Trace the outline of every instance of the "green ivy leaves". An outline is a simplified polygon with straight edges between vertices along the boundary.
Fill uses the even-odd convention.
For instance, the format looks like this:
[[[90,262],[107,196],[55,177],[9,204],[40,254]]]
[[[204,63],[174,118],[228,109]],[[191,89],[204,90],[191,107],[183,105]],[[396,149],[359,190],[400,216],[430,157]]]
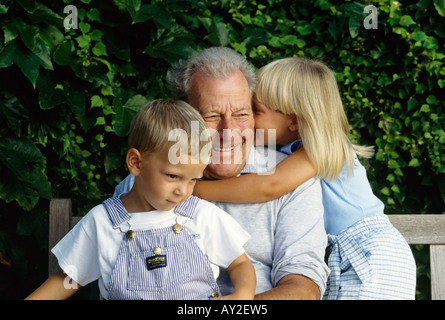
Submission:
[[[133,115],[149,100],[170,96],[165,84],[165,73],[172,64],[194,52],[210,46],[229,46],[241,53],[257,68],[275,59],[291,56],[304,56],[323,60],[332,68],[336,76],[351,126],[351,137],[355,142],[376,146],[375,158],[364,162],[372,187],[385,204],[387,212],[444,212],[445,194],[445,111],[442,92],[445,85],[444,50],[445,26],[443,22],[445,2],[441,0],[411,2],[378,0],[372,2],[378,12],[378,29],[366,30],[363,25],[365,2],[327,0],[284,2],[280,0],[250,1],[147,0],[71,1],[5,0],[0,3],[0,201],[0,216],[5,214],[5,204],[15,203],[24,210],[32,210],[39,219],[48,208],[38,200],[54,197],[71,197],[78,214],[82,215],[93,206],[112,194],[115,186],[127,173],[124,161],[128,128]],[[64,29],[64,7],[70,3],[77,7],[78,29]],[[34,229],[29,224],[39,220],[26,215],[17,229],[28,236]],[[0,249],[6,245],[0,240]]]
[[[7,202],[16,200],[20,206],[28,210],[34,207],[38,201],[40,197],[47,198],[51,198],[51,186],[47,179],[45,172],[46,165],[46,161],[39,149],[35,146],[31,140],[24,138],[7,138],[0,139],[0,162],[4,167],[10,170],[0,170],[4,182],[0,184],[0,198]]]
[[[122,136],[126,136],[128,133],[131,121],[134,116],[140,108],[149,102],[143,95],[137,95],[127,100],[125,104],[121,105],[116,105],[115,111],[113,115],[114,131],[117,135]]]

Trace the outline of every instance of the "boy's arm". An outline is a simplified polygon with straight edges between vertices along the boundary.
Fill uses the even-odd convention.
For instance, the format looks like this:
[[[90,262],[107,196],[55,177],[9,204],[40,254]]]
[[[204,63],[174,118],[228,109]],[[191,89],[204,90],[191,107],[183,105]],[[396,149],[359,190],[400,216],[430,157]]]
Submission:
[[[256,277],[255,270],[251,262],[245,253],[244,253],[232,262],[227,269],[230,279],[234,288],[234,292],[229,295],[217,298],[212,298],[212,300],[252,300],[254,297],[256,286]]]
[[[316,171],[303,148],[300,148],[277,165],[275,168],[268,172],[259,174],[247,174],[232,178],[212,181],[199,181],[195,186],[193,194],[196,196],[209,201],[219,201],[240,203],[263,202],[275,199],[295,189],[303,183],[316,175]]]
[[[80,289],[80,285],[70,278],[61,270],[52,276],[45,281],[42,285],[26,298],[26,300],[64,300],[70,297]],[[69,280],[69,286],[65,285]]]

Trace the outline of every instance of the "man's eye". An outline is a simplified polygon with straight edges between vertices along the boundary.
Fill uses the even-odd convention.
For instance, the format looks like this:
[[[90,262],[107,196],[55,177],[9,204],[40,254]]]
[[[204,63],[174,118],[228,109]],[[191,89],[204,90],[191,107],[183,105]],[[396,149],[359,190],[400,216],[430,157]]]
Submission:
[[[166,174],[167,177],[171,179],[175,179],[178,177],[176,175],[168,174]]]
[[[220,116],[218,115],[208,115],[210,116],[206,116],[205,115],[204,120],[209,121],[220,119]]]

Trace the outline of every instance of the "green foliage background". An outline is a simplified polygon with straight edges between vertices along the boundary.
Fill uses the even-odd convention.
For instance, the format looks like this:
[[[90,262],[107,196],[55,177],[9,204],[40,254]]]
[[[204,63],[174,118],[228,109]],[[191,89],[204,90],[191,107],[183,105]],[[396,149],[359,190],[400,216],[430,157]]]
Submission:
[[[275,0],[240,1],[199,1],[189,0],[147,1],[133,0],[89,1],[1,0],[0,8],[0,298],[23,298],[46,278],[48,214],[49,199],[56,197],[72,197],[76,215],[83,215],[92,207],[111,195],[116,184],[127,175],[124,160],[129,122],[136,111],[149,100],[169,95],[164,84],[165,74],[171,64],[195,51],[211,46],[229,46],[240,52],[258,68],[274,59],[295,55],[322,59],[335,71],[351,126],[352,137],[358,143],[376,146],[376,156],[365,163],[374,191],[386,203],[386,213],[445,213],[445,137],[444,78],[445,0],[359,2],[328,0],[279,1]],[[418,299],[429,299],[427,250],[421,246],[413,247],[418,263]],[[366,4],[375,5],[378,11],[378,28],[366,30],[363,25]],[[70,13],[63,10],[69,3],[78,9],[78,29],[65,29],[63,22]]]

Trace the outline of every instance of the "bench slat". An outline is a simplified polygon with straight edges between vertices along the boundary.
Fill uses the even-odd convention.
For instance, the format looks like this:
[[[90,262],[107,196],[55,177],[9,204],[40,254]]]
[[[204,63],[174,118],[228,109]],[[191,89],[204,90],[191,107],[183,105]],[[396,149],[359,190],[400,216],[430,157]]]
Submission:
[[[50,276],[57,272],[59,268],[57,259],[51,251],[52,248],[62,239],[64,235],[68,233],[71,225],[72,209],[71,199],[51,199],[50,203],[49,226],[49,249],[48,272],[49,276]]]
[[[445,215],[439,214],[402,214],[392,215],[388,215],[391,222],[400,232],[405,238],[409,244],[423,244],[427,245],[436,244],[445,244]]]
[[[430,269],[431,275],[431,279],[434,279],[434,281],[431,281],[431,296],[432,300],[445,300],[445,245],[430,245],[430,257],[431,265]]]

